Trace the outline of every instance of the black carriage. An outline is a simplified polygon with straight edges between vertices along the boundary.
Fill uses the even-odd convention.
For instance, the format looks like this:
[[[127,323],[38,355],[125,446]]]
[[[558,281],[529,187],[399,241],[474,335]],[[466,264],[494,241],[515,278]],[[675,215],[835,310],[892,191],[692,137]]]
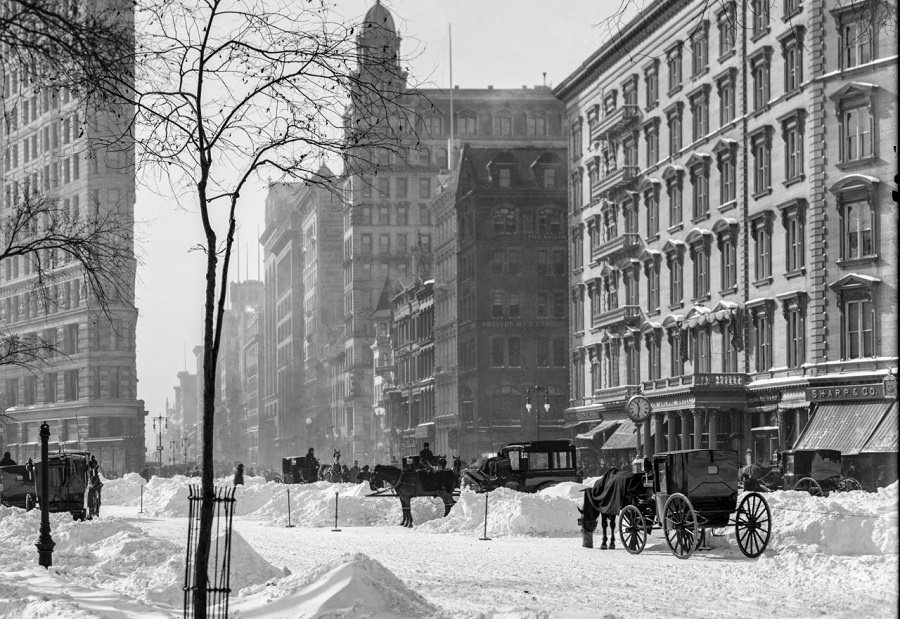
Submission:
[[[565,481],[581,482],[581,476],[577,473],[576,457],[577,451],[573,442],[568,440],[544,440],[514,443],[510,443],[499,450],[496,457],[489,458],[480,468],[464,470],[462,474],[462,485],[473,489],[478,492],[487,492],[499,487],[505,487],[523,492],[536,492]]]
[[[662,529],[668,546],[675,556],[684,559],[689,558],[700,545],[707,529],[725,527],[734,525],[738,547],[746,557],[757,558],[767,547],[771,534],[771,514],[767,503],[761,495],[755,492],[746,493],[738,502],[738,454],[734,450],[707,450],[678,451],[656,454],[650,464],[651,468],[645,475],[645,493],[632,498],[619,514],[619,533],[623,545],[629,553],[638,554],[643,551],[648,534],[655,528]]]
[[[318,481],[319,469],[319,461],[315,457],[309,456],[298,456],[296,457],[282,458],[282,470],[281,481],[288,484],[311,483]]]
[[[48,457],[48,510],[52,513],[69,512],[75,520],[84,520],[87,515],[85,500],[89,488],[88,453],[77,452],[51,453]],[[28,509],[40,505],[39,490],[43,473],[42,462],[39,460],[33,464],[19,465],[11,465],[0,467],[0,498],[3,504]]]
[[[846,491],[861,490],[861,486],[855,478],[842,475],[842,455],[840,451],[834,450],[819,449],[817,450],[788,450],[781,453],[782,468],[784,473],[784,488],[807,492],[813,496],[826,496],[833,491],[842,492]]]

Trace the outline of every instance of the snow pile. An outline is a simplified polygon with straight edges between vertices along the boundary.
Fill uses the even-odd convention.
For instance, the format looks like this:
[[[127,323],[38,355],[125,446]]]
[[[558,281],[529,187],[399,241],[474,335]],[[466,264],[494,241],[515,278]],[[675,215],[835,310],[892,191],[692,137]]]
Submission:
[[[803,492],[785,491],[765,494],[773,515],[773,534],[767,553],[797,552],[809,554],[848,555],[881,555],[898,553],[898,482],[886,488],[881,488],[875,493],[862,492],[834,493],[827,497],[813,497]]]
[[[346,555],[337,561],[322,566],[308,577],[289,576],[269,586],[257,587],[253,590],[244,589],[232,606],[234,618],[284,617],[337,617],[360,618],[419,617],[439,615],[439,609],[411,589],[379,562],[361,553]]]
[[[462,492],[448,517],[427,522],[418,527],[425,531],[440,533],[466,533],[483,532],[484,526],[486,496],[488,503],[487,536],[514,535],[565,537],[579,535],[577,503],[567,497],[554,496],[550,490],[537,494],[527,494],[504,488],[499,488],[484,495],[466,491]]]
[[[579,502],[583,501],[583,491],[589,487],[585,484],[574,482],[563,482],[542,490],[538,493],[542,496],[564,498]]]
[[[102,503],[108,505],[138,505],[140,501],[141,486],[147,483],[141,476],[136,473],[127,473],[123,477],[111,480],[103,479],[102,496]]]

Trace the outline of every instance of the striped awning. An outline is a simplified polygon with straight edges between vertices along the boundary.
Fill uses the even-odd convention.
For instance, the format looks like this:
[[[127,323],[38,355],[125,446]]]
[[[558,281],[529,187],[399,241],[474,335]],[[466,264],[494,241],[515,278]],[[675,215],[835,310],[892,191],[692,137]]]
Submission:
[[[636,449],[635,428],[635,424],[630,420],[623,420],[618,428],[607,440],[600,448],[600,451],[624,450],[628,449],[632,450]],[[651,436],[653,433],[653,424],[651,424]]]
[[[873,434],[860,451],[860,453],[894,453],[898,452],[898,407],[895,402],[883,418]]]
[[[851,402],[835,402],[820,404],[813,417],[794,446],[796,450],[829,449],[840,451],[842,455],[857,455],[875,433],[883,419],[894,405],[893,401],[855,401]]]

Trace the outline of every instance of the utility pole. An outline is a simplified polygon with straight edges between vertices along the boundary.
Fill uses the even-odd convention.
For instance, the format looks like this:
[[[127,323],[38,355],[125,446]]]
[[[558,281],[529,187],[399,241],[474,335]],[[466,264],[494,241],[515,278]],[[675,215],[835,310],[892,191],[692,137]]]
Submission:
[[[526,386],[525,390],[527,397],[525,406],[526,410],[529,414],[535,408],[536,412],[536,430],[537,440],[540,440],[541,436],[541,429],[540,406],[533,407],[531,400],[531,393],[543,393],[544,397],[543,408],[546,414],[549,414],[550,408],[549,398],[550,392],[550,388],[540,385],[536,385],[532,386]]]
[[[167,418],[160,413],[157,417],[153,418],[153,427],[158,433],[158,443],[156,449],[159,469],[158,470],[161,477],[162,472],[162,454],[163,450],[162,435],[164,427],[167,429]]]

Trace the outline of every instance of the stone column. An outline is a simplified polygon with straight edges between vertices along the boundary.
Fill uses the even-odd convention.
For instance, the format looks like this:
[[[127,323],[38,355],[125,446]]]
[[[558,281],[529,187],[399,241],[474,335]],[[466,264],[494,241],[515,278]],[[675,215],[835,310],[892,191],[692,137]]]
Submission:
[[[681,419],[682,423],[681,430],[681,449],[691,449],[690,433],[691,411],[687,410],[685,411],[681,411]]]
[[[660,453],[665,451],[664,434],[665,431],[663,426],[664,418],[664,413],[660,412],[654,412],[652,416],[653,418],[655,436],[654,443],[654,453]]]
[[[667,432],[666,451],[672,451],[677,450],[676,433],[677,413],[673,411],[670,411],[665,413],[667,428]]]
[[[651,419],[647,419],[643,424],[644,440],[644,444],[645,446],[643,455],[646,459],[653,455],[653,445],[651,433]]]
[[[701,409],[695,409],[693,412],[693,424],[694,434],[693,449],[699,449],[702,443],[703,423],[703,415],[704,411]]]
[[[718,426],[717,421],[718,411],[714,410],[709,410],[707,413],[707,417],[709,441],[709,449],[718,449],[718,438],[717,440]]]

